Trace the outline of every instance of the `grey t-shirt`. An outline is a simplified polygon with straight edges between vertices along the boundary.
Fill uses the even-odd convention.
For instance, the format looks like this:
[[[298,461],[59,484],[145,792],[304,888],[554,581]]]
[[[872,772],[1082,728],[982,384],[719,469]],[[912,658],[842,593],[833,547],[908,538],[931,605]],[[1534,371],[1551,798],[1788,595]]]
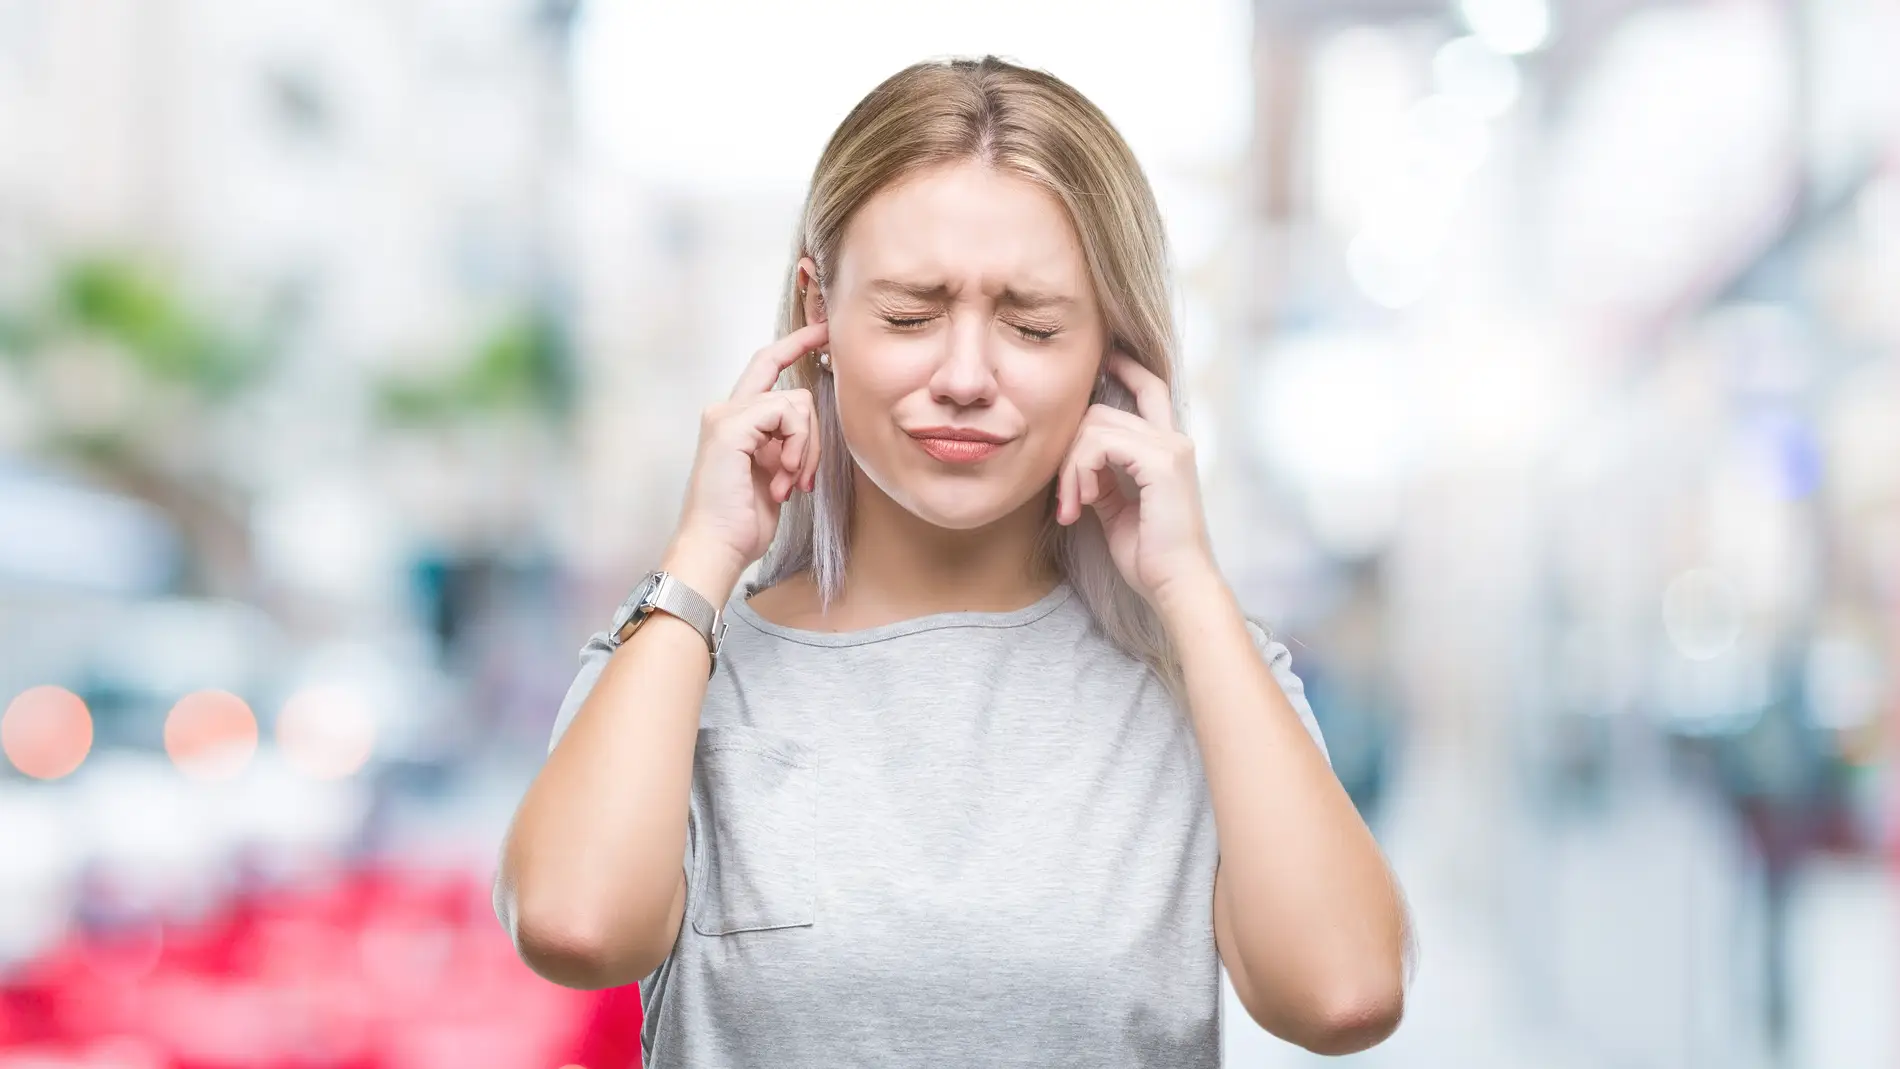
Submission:
[[[729,631],[701,710],[688,815],[686,917],[669,958],[641,983],[644,1064],[653,1069],[834,1069],[838,1066],[933,1069],[943,1066],[1197,1069],[1221,1064],[1221,985],[1211,912],[1218,844],[1194,729],[1146,666],[1108,644],[1067,584],[1020,611],[944,613],[843,634],[790,629],[763,620],[738,592],[726,607]],[[554,729],[551,751],[611,655],[602,632],[590,638]],[[1287,649],[1255,627],[1255,640],[1316,743],[1324,747]]]

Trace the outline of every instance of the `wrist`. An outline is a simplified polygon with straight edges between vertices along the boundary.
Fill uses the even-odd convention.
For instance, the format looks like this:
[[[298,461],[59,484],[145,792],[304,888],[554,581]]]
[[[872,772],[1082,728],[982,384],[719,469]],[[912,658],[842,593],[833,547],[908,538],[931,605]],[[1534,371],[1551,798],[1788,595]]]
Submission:
[[[1156,589],[1152,604],[1164,627],[1173,632],[1181,622],[1207,618],[1208,613],[1218,611],[1224,607],[1232,607],[1238,612],[1238,603],[1223,576],[1216,569],[1208,568],[1187,573]]]
[[[728,554],[695,548],[689,545],[676,544],[669,547],[663,556],[659,567],[703,597],[722,612],[744,571],[744,565],[737,562]]]

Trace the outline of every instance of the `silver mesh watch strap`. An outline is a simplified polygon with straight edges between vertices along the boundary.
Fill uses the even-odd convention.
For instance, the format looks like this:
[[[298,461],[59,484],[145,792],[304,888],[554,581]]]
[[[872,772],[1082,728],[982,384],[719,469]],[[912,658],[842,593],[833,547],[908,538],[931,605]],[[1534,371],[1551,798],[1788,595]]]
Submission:
[[[647,577],[632,599],[632,611],[615,631],[613,638],[616,646],[624,642],[652,611],[661,611],[685,621],[699,631],[715,664],[724,635],[725,623],[715,606],[705,597],[680,580],[664,571],[656,571]]]
[[[668,573],[660,572],[655,575],[656,588],[648,600],[652,607],[680,618],[693,625],[706,639],[710,650],[716,652],[715,633],[719,623],[717,610],[708,600],[683,582]]]

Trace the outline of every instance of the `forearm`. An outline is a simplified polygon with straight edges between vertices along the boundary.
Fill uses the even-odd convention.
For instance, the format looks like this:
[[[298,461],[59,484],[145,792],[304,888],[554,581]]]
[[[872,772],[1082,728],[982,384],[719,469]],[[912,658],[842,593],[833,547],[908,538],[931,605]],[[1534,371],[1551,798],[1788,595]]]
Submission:
[[[655,613],[610,659],[523,798],[505,840],[496,891],[497,909],[526,961],[553,981],[580,987],[610,986],[635,980],[676,935],[663,930],[681,880],[694,749],[707,682],[708,653],[702,635],[690,625],[665,613]],[[665,567],[718,605],[736,584],[737,572],[670,554]]]
[[[1256,646],[1237,601],[1217,573],[1178,589],[1158,606],[1182,663],[1190,712],[1215,813],[1221,860],[1216,890],[1231,939],[1229,970],[1252,1003],[1249,1011],[1297,1029],[1297,1018],[1318,1013],[1330,1020],[1353,1014],[1357,1003],[1399,996],[1407,929],[1402,901],[1378,846]]]

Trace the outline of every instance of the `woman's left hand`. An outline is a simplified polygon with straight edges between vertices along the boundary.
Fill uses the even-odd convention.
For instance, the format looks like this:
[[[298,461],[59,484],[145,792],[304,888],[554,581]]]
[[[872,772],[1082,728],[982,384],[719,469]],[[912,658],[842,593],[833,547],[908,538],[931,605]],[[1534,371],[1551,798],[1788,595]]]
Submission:
[[[1112,558],[1122,576],[1149,604],[1157,606],[1171,587],[1218,575],[1206,533],[1192,440],[1175,428],[1168,384],[1119,349],[1109,355],[1108,370],[1132,392],[1138,415],[1100,403],[1090,405],[1058,476],[1056,519],[1065,526],[1080,519],[1083,506],[1092,506],[1101,522]]]

